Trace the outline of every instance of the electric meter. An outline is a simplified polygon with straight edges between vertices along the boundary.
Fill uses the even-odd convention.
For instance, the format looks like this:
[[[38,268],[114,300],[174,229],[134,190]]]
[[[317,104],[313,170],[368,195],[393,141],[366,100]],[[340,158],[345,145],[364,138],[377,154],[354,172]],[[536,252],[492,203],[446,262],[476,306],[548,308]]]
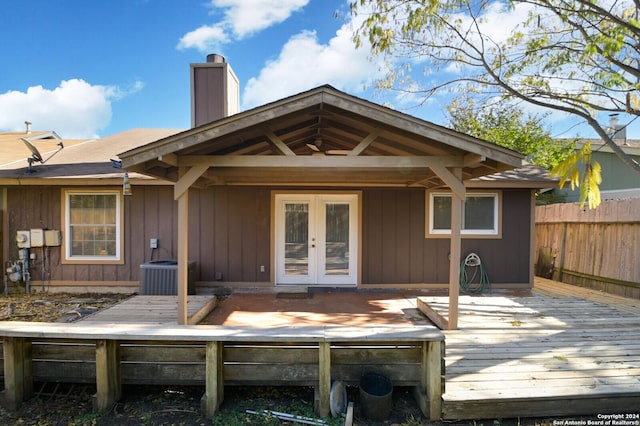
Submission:
[[[16,236],[16,241],[18,248],[30,248],[30,231],[28,230],[18,230]]]

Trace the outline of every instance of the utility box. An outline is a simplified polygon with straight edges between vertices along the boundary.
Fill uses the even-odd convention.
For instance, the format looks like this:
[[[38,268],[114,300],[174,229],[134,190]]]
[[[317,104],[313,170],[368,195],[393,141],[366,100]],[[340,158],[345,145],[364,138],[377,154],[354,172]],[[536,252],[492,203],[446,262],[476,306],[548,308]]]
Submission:
[[[45,230],[44,233],[44,242],[45,246],[51,247],[54,246],[60,246],[62,238],[61,237],[61,231],[59,230]]]
[[[43,247],[44,245],[44,233],[43,229],[31,229],[30,232],[31,247]]]
[[[178,295],[178,262],[175,260],[158,260],[144,263],[140,265],[140,295]],[[188,295],[195,295],[195,271],[196,261],[188,261]]]

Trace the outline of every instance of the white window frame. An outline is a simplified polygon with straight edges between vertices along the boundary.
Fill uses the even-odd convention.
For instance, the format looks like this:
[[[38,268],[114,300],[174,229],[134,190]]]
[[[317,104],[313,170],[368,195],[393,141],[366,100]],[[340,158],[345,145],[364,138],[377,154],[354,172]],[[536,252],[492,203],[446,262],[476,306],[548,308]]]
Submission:
[[[63,189],[62,194],[63,242],[63,255],[61,261],[64,264],[124,264],[123,247],[124,235],[123,222],[124,222],[123,195],[121,189]],[[116,241],[115,246],[116,250],[115,255],[105,256],[80,256],[71,254],[72,242],[70,238],[71,234],[70,205],[69,199],[73,195],[114,195],[116,202]]]
[[[492,229],[464,229],[464,220],[465,210],[463,207],[463,213],[461,235],[464,238],[472,237],[495,238],[501,238],[502,210],[502,195],[501,191],[487,191],[481,192],[467,191],[467,197],[481,197],[492,198],[494,201],[494,221]],[[426,198],[427,204],[426,208],[427,212],[426,237],[436,238],[439,237],[447,237],[451,235],[451,229],[434,229],[434,197],[452,197],[451,191],[429,191]]]

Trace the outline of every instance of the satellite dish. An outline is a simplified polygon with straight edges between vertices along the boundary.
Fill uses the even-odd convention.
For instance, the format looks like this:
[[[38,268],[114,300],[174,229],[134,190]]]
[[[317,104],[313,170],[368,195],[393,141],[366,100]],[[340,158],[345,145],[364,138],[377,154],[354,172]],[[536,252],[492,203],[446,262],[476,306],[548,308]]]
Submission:
[[[32,157],[31,158],[32,162],[43,162],[43,159],[40,153],[36,147],[29,141],[27,139],[21,138],[21,139],[27,147],[31,152],[32,153]]]
[[[28,140],[24,138],[20,138],[23,142],[30,151],[32,155],[27,158],[28,164],[27,173],[32,173],[36,171],[32,167],[33,162],[38,162],[43,164],[64,148],[63,142],[62,141],[57,144],[59,148],[53,153],[45,160],[42,156],[37,148]]]

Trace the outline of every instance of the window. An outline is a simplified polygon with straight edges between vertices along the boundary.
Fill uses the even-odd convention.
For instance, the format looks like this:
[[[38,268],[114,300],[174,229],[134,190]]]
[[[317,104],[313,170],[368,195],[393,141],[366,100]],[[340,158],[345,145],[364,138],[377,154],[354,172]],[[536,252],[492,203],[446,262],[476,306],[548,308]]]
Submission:
[[[462,227],[461,234],[466,235],[500,236],[500,193],[467,193],[466,201],[464,202],[462,216]],[[451,193],[443,192],[430,192],[428,199],[428,232],[427,236],[450,235],[451,227],[451,202],[452,198]]]
[[[63,190],[63,199],[65,226],[64,250],[65,255],[64,260],[70,263],[122,263],[122,198],[120,190]]]

